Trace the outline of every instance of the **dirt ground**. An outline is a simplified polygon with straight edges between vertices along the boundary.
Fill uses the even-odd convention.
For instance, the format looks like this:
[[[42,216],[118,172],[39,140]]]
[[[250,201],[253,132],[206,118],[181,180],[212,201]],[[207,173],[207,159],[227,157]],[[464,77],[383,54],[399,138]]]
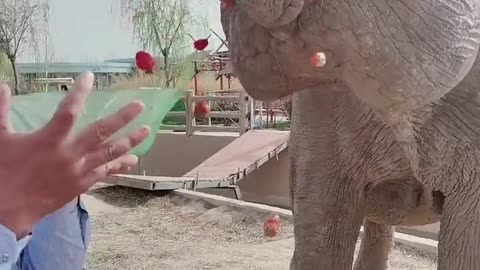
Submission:
[[[159,193],[150,193],[118,187],[109,187],[91,191],[85,198],[91,214],[93,223],[93,234],[86,269],[101,270],[133,269],[138,270],[170,270],[174,269],[187,270],[225,269],[234,270],[287,270],[293,249],[293,228],[290,220],[282,219],[283,231],[277,240],[269,241],[263,237],[262,225],[267,215],[222,206],[218,207]],[[436,263],[428,257],[415,254],[411,251],[402,249],[395,249],[390,260],[390,270],[436,270]]]

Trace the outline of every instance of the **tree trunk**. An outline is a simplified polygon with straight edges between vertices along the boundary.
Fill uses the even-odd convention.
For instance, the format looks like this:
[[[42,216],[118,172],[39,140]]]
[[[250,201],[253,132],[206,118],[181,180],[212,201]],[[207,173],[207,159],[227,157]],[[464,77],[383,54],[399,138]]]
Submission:
[[[15,56],[8,55],[8,58],[10,61],[14,76],[14,95],[19,95],[19,81],[16,64],[16,60]]]
[[[170,87],[170,78],[169,63],[168,54],[165,50],[163,51],[162,52],[164,68],[165,83],[165,87]]]

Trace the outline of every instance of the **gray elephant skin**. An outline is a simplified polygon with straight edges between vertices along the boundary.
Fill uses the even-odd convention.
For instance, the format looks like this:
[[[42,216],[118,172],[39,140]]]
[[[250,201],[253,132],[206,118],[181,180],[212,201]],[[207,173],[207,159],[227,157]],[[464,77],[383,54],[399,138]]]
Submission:
[[[438,270],[480,270],[480,87],[478,50],[480,41],[480,0],[236,0],[233,9],[224,9],[221,16],[235,73],[247,92],[256,99],[267,101],[293,95],[291,134],[289,147],[291,164],[291,195],[295,229],[295,249],[290,268],[297,270],[359,270],[383,270],[388,268],[388,253],[392,247],[393,227],[429,224],[441,221],[438,250]],[[319,52],[326,54],[326,65],[322,67],[311,66],[310,56]],[[357,260],[353,263],[355,246],[362,223],[366,231]]]

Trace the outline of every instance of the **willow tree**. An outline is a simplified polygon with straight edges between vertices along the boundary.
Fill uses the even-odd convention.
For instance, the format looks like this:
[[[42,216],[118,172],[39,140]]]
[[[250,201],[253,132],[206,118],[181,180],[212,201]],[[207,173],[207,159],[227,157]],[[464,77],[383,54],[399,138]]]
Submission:
[[[12,68],[14,79],[14,88],[15,94],[19,94],[19,79],[16,62],[20,52],[29,47],[35,49],[37,48],[38,34],[42,33],[45,27],[46,27],[44,17],[46,9],[48,5],[46,1],[42,0],[0,0],[0,51],[5,53],[10,62]]]
[[[167,87],[174,85],[179,75],[179,69],[175,67],[185,54],[189,43],[188,30],[195,20],[194,16],[191,12],[191,4],[189,0],[121,0],[123,14],[126,14],[131,20],[135,37],[145,49],[161,56],[161,62],[157,65],[162,72],[163,78]]]

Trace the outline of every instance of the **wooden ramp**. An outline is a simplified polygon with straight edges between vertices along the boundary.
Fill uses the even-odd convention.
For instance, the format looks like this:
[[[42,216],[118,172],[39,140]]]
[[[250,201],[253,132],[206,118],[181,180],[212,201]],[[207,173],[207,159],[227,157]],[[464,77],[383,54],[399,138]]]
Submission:
[[[187,177],[197,177],[207,179],[226,179],[235,183],[273,158],[278,158],[278,154],[287,148],[287,144],[289,132],[284,131],[262,130],[252,130],[238,138],[209,158],[185,175]]]
[[[186,174],[182,177],[169,177],[155,176],[133,175],[116,175],[109,177],[108,182],[123,186],[149,190],[169,190],[180,189],[215,188],[232,187],[240,180],[252,172],[258,169],[271,159],[278,158],[278,154],[287,148],[289,132],[284,131],[262,130],[252,130],[239,137]]]

